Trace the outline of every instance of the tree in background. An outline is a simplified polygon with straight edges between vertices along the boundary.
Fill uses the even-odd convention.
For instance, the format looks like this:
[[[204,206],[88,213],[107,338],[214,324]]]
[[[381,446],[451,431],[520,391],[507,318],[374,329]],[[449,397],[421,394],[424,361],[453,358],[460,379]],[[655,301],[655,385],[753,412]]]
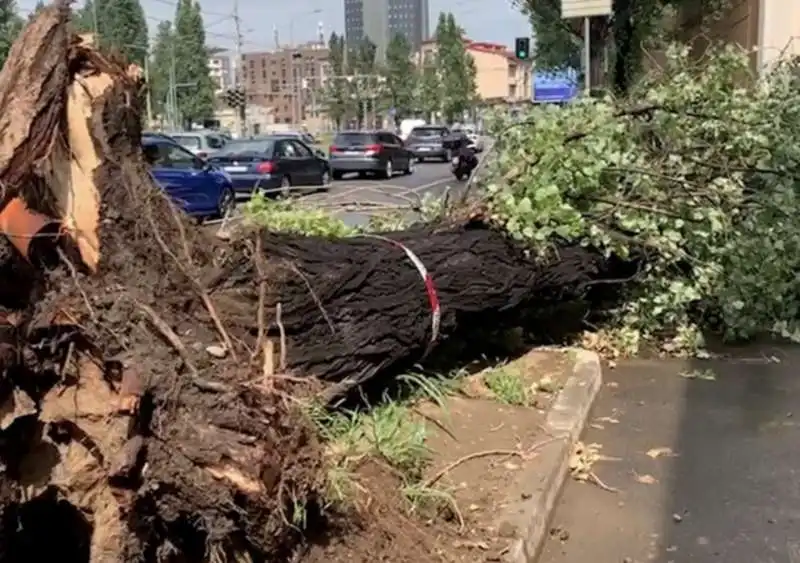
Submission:
[[[642,70],[645,50],[650,47],[660,48],[667,42],[682,38],[677,27],[669,25],[678,12],[692,13],[692,26],[697,34],[726,11],[730,6],[730,0],[635,0],[613,0],[612,18],[593,18],[590,29],[590,71],[592,84],[601,85],[609,82],[617,93],[623,94],[628,90]],[[561,18],[561,0],[514,0],[515,5],[529,18],[536,39],[534,55],[535,66],[542,69],[559,70],[566,68],[581,68],[584,40],[582,23],[577,21],[566,21]],[[608,81],[603,74],[603,70],[607,65],[610,70]]]
[[[154,112],[158,115],[162,115],[166,113],[170,84],[170,77],[172,68],[174,48],[174,39],[172,23],[168,21],[163,21],[158,24],[153,45],[150,68],[150,81],[149,85]]]
[[[178,87],[176,92],[177,106],[184,127],[189,127],[191,123],[214,117],[214,85],[208,71],[208,52],[202,15],[199,3],[192,0],[179,0],[176,12],[174,37],[175,53],[175,76]]]
[[[98,41],[101,48],[118,52],[134,63],[143,66],[149,49],[148,36],[148,30],[145,13],[139,0],[93,0],[94,6],[92,13],[92,18],[96,13]]]
[[[417,75],[415,93],[415,106],[417,110],[423,114],[425,119],[432,121],[437,114],[441,111],[442,105],[442,93],[439,69],[436,61],[437,57],[429,54],[423,58],[417,71]]]
[[[347,71],[345,67],[345,38],[333,32],[328,40],[330,70],[331,74],[322,88],[320,95],[327,114],[334,123],[337,129],[341,128],[343,123],[346,119],[351,106],[349,95],[349,86],[345,78]]]
[[[78,8],[73,8],[73,18],[72,20],[73,26],[78,33],[89,33],[94,31],[94,11],[93,0],[86,0],[82,7]]]
[[[468,52],[464,41],[462,29],[458,26],[452,13],[441,13],[436,31],[437,63],[441,83],[442,97],[442,111],[444,119],[448,122],[459,121],[463,118],[463,114],[472,109],[476,96],[476,70],[474,61]]]
[[[13,43],[16,39],[23,27],[24,21],[20,15],[15,0],[0,0],[0,67],[4,64]]]
[[[394,111],[394,119],[397,126],[403,118],[412,114],[414,110],[414,95],[416,87],[415,80],[417,74],[412,58],[412,47],[404,34],[397,34],[392,39],[387,47],[386,58],[386,64],[384,69],[385,85],[389,105]]]

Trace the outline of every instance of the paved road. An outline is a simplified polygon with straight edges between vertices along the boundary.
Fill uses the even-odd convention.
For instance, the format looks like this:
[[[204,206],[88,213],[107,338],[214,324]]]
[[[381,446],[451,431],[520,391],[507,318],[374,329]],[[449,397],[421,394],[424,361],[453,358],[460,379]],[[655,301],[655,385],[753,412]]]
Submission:
[[[606,485],[619,489],[616,494],[592,485],[568,481],[553,520],[551,532],[540,563],[669,563],[800,563],[800,379],[796,370],[800,363],[800,348],[764,348],[727,361],[696,361],[690,364],[679,361],[636,361],[607,372],[605,386],[594,409],[592,424],[583,441],[602,445],[601,454],[615,459],[597,462],[595,472]],[[715,381],[703,378],[714,374]]]
[[[441,163],[425,163],[416,165],[414,173],[407,176],[398,175],[389,180],[380,180],[376,178],[359,178],[354,175],[350,175],[339,181],[334,181],[327,192],[301,196],[300,201],[306,204],[326,209],[338,216],[351,226],[363,225],[369,222],[371,216],[400,209],[411,209],[412,205],[418,205],[425,196],[442,197],[447,192],[453,197],[462,193],[465,183],[456,181],[450,171],[449,164]],[[220,220],[206,223],[208,228],[217,230],[221,227]],[[234,225],[239,216],[242,206],[241,202],[232,220]],[[414,215],[411,211],[409,217]]]
[[[413,175],[406,176],[396,176],[390,180],[379,180],[370,178],[360,179],[354,176],[346,176],[343,180],[333,182],[331,189],[326,193],[316,194],[303,199],[310,204],[328,209],[338,215],[347,223],[354,226],[368,222],[371,215],[389,212],[399,209],[409,209],[414,205],[419,205],[423,197],[442,197],[446,192],[459,193],[464,184],[455,180],[450,171],[449,164],[439,163],[423,163],[416,165]]]

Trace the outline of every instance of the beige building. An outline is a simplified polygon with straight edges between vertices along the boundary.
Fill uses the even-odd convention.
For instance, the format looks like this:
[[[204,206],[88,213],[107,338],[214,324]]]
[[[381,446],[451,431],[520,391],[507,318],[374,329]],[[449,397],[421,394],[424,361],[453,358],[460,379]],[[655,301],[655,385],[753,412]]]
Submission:
[[[275,51],[245,53],[242,57],[242,76],[249,104],[271,108],[277,123],[298,125],[321,117],[322,109],[316,95],[329,73],[328,50],[323,43],[310,43],[291,49],[283,49]]]
[[[532,66],[530,62],[517,59],[511,51],[503,45],[469,40],[465,40],[467,51],[475,63],[476,73],[477,92],[480,99],[484,102],[490,104],[502,103],[515,104],[531,102],[532,97],[532,87],[531,82]],[[431,41],[424,42],[416,56],[416,63],[419,64],[436,54],[436,41]]]
[[[753,69],[760,71],[768,67],[783,56],[800,56],[800,0],[736,0],[730,9],[720,21],[711,23],[711,35],[714,39],[737,43],[746,49],[753,50],[752,61]],[[698,38],[698,30],[702,22],[702,16],[697,9],[685,9],[679,16],[683,39],[693,41],[699,53],[705,46],[705,41]]]

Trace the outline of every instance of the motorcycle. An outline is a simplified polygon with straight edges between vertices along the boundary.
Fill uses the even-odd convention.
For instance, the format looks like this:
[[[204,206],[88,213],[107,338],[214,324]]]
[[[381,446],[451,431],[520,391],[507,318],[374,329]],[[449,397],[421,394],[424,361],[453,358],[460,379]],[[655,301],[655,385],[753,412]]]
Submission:
[[[473,156],[472,158],[468,158],[464,155],[458,155],[453,157],[451,163],[451,171],[459,182],[468,178],[477,165],[477,159]]]

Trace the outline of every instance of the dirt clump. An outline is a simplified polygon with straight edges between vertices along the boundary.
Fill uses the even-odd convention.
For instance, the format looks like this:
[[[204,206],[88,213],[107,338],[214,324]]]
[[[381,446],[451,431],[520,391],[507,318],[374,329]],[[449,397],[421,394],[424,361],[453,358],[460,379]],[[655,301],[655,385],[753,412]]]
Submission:
[[[6,135],[0,143],[0,174],[7,186],[0,227],[15,250],[4,254],[3,271],[13,272],[15,287],[3,287],[3,368],[0,437],[2,512],[0,519],[0,560],[29,560],[41,552],[43,534],[49,537],[47,548],[63,554],[64,562],[198,561],[246,556],[255,559],[288,557],[298,540],[297,512],[315,510],[323,484],[322,458],[316,434],[288,396],[296,393],[280,381],[264,382],[265,353],[232,339],[225,329],[225,311],[219,311],[203,286],[203,273],[214,269],[222,252],[181,214],[153,181],[140,153],[140,72],[70,35],[68,2],[48,6],[23,32],[0,76],[0,100],[14,99],[13,87],[26,89],[16,98],[22,106],[6,107]],[[52,529],[71,531],[52,536]]]

